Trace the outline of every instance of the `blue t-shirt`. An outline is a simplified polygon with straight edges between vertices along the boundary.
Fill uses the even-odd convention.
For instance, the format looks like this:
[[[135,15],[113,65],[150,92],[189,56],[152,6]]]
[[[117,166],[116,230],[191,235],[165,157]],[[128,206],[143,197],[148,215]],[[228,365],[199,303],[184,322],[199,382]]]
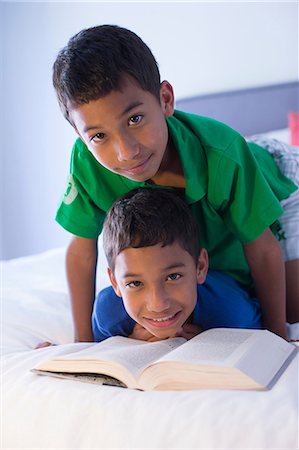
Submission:
[[[216,271],[209,271],[205,283],[197,286],[197,302],[193,312],[192,323],[199,326],[203,329],[207,329],[220,327],[237,328],[262,328],[260,306],[259,301],[255,298],[251,296],[249,292],[234,279],[224,273]],[[100,292],[97,297],[94,306],[92,318],[92,322],[94,337],[95,341],[101,341],[109,337],[118,335],[127,337],[131,334],[136,323],[128,314],[125,309],[122,299],[116,295],[112,287],[108,287]]]

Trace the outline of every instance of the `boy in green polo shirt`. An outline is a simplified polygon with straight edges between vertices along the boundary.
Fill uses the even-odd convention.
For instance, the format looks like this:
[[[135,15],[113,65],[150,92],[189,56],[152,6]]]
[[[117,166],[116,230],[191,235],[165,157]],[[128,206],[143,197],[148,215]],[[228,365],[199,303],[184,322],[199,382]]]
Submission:
[[[166,187],[182,189],[201,230],[201,245],[208,250],[211,268],[231,275],[248,290],[255,289],[260,300],[264,326],[283,337],[287,337],[286,319],[292,322],[299,321],[298,306],[293,299],[296,295],[295,283],[288,287],[288,301],[290,316],[286,318],[285,266],[281,250],[276,238],[269,229],[284,212],[279,202],[296,190],[296,186],[282,174],[270,154],[258,145],[247,143],[236,131],[214,120],[174,110],[174,97],[172,87],[166,80],[161,83],[157,64],[149,48],[131,31],[115,26],[105,25],[84,30],[74,36],[59,54],[54,64],[53,82],[63,114],[74,128],[79,136],[73,148],[68,188],[57,213],[56,220],[74,235],[67,252],[66,265],[72,304],[76,341],[92,341],[91,317],[95,293],[95,270],[97,262],[97,240],[107,211],[117,198],[137,187]],[[294,260],[297,265],[299,255]]]

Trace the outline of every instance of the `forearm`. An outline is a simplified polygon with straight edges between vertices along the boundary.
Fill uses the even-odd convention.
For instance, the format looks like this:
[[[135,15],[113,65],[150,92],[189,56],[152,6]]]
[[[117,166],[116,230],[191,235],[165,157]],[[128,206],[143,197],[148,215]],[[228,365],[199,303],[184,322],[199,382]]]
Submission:
[[[70,294],[72,311],[74,326],[75,342],[93,341],[93,336],[91,322],[91,318],[95,294],[95,277],[97,257],[97,252],[96,241],[87,242],[88,246],[82,244],[81,238],[78,246],[78,240],[76,237],[69,246],[66,257],[66,268]],[[87,239],[82,242],[86,244]]]
[[[263,267],[263,273],[262,277],[257,274],[254,274],[255,269],[252,270],[257,295],[260,300],[263,323],[264,327],[285,338],[287,337],[286,322],[286,311],[285,288],[285,275],[284,264],[276,265],[278,264],[273,264],[273,261],[265,261],[265,264],[261,264],[261,271]]]
[[[256,248],[250,244],[245,245],[244,249],[247,260],[250,267],[255,286],[256,293],[260,301],[263,323],[264,327],[287,339],[286,316],[285,269],[282,253],[278,244],[275,239],[268,247],[266,251],[263,247],[259,248],[259,246]],[[270,242],[272,237],[271,235]]]

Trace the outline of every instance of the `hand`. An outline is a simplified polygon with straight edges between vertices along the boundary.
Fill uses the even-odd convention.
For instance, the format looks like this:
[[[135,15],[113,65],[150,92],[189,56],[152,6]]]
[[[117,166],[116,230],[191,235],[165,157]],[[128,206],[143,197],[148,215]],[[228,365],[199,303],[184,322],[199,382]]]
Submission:
[[[133,331],[129,337],[134,339],[147,341],[149,342],[153,342],[161,340],[161,339],[153,335],[147,330],[143,327],[137,323],[134,327]]]
[[[176,337],[182,337],[188,340],[192,338],[197,335],[203,331],[199,326],[189,323],[185,323],[179,332],[177,332]]]
[[[47,347],[48,346],[52,346],[57,345],[52,343],[51,343],[47,341],[43,342],[42,342],[37,345],[34,349],[38,349]]]
[[[172,335],[168,336],[168,338],[178,337],[182,337],[188,340],[192,338],[198,334],[203,331],[201,328],[196,325],[188,323],[185,323],[181,329]],[[148,342],[153,342],[158,341],[162,339],[155,336],[139,324],[137,323],[134,327],[133,331],[129,337],[134,339],[147,341]]]

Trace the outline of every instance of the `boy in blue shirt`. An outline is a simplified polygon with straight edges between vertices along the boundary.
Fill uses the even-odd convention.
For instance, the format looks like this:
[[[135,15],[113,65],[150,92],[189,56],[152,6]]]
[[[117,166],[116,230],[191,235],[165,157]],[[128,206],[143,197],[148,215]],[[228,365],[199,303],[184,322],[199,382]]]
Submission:
[[[60,106],[64,115],[79,135],[73,149],[68,187],[57,212],[56,220],[74,235],[68,249],[66,262],[75,328],[75,341],[93,340],[91,317],[95,293],[95,270],[97,262],[97,241],[107,212],[115,200],[134,188],[156,186],[182,189],[196,219],[200,223],[202,245],[209,252],[210,268],[230,275],[248,291],[254,288],[260,300],[264,327],[286,338],[286,295],[284,259],[279,245],[270,228],[284,212],[279,202],[296,190],[296,186],[282,174],[269,153],[257,145],[248,143],[235,131],[220,122],[174,110],[173,88],[168,81],[161,81],[157,64],[150,50],[140,38],[130,31],[120,27],[105,25],[84,30],[74,36],[59,54],[54,65],[53,79]],[[291,282],[288,289],[287,303],[290,322],[299,321],[298,286]],[[292,268],[298,268],[299,253],[294,261],[290,261]]]
[[[111,288],[107,288],[98,295],[94,305],[92,321],[95,340],[100,341],[114,335],[128,336],[149,341],[177,336],[182,336],[189,339],[203,330],[216,327],[262,328],[259,301],[248,294],[237,281],[225,274],[208,270],[208,255],[206,249],[200,247],[200,233],[199,226],[179,191],[162,189],[140,188],[129,192],[114,203],[106,217],[103,229],[103,247],[108,263],[108,272],[115,294],[111,293]]]

